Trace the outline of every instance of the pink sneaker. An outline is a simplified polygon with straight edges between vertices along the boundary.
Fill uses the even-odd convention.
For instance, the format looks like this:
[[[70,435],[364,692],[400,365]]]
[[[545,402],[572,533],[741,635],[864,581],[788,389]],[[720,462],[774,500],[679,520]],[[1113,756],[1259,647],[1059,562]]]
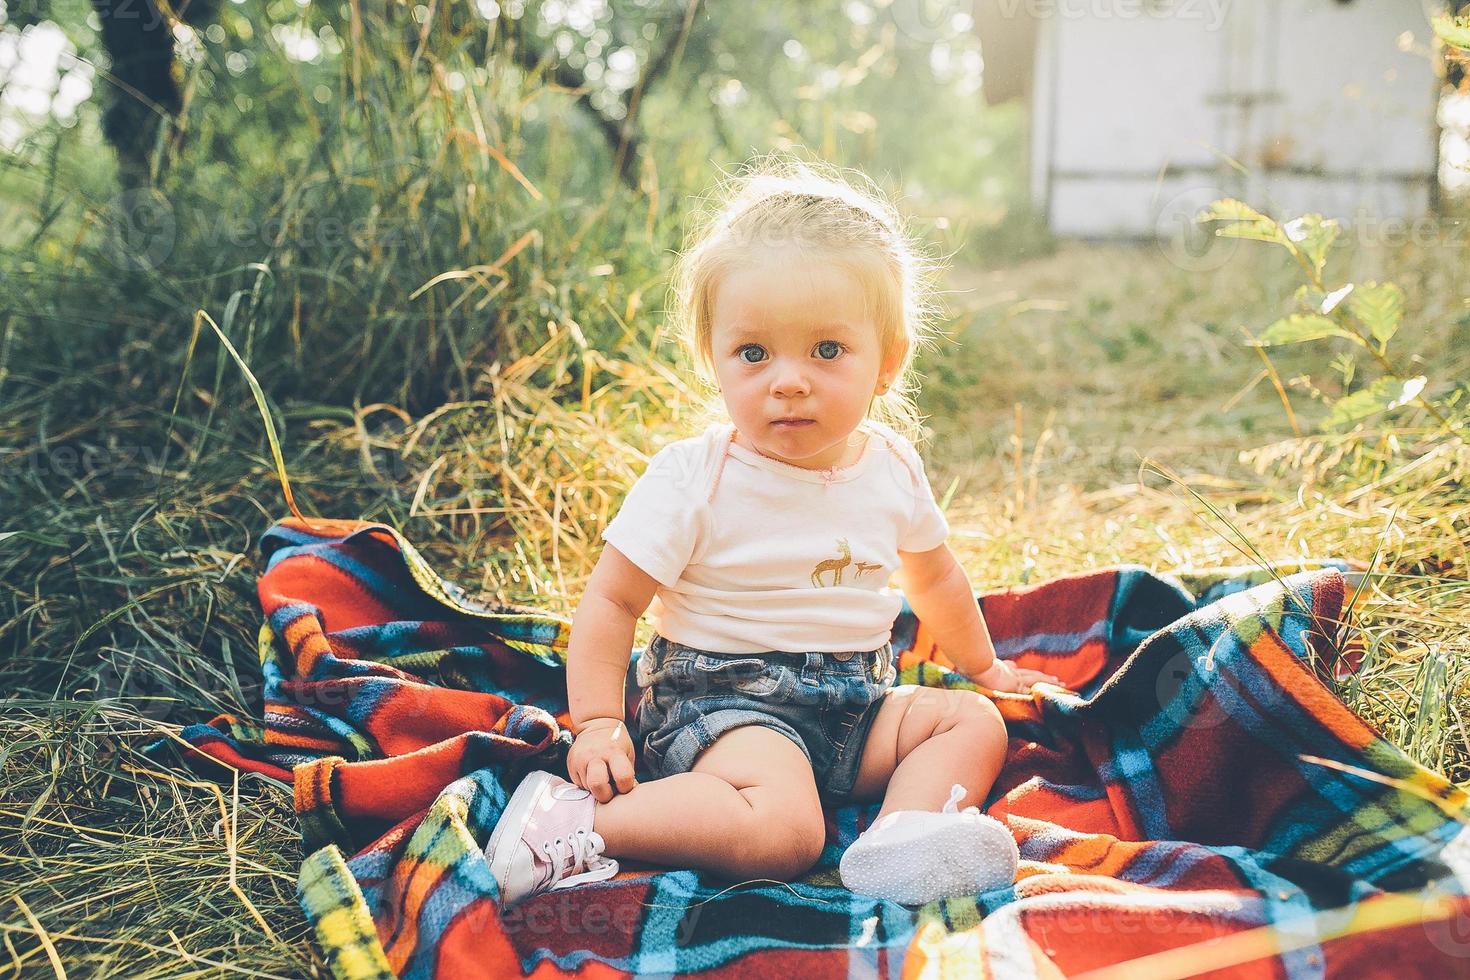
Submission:
[[[921,905],[942,898],[972,895],[1014,883],[1020,857],[1015,838],[1004,824],[971,806],[958,812],[957,803],[964,793],[964,786],[954,783],[949,799],[939,813],[915,810],[893,811],[868,828],[841,856],[839,870],[843,885],[853,892],[908,905]]]
[[[606,843],[592,828],[596,801],[590,792],[548,771],[533,771],[527,774],[509,799],[484,851],[501,894],[502,909],[507,909],[538,893],[611,878],[619,870],[617,861],[601,856]]]

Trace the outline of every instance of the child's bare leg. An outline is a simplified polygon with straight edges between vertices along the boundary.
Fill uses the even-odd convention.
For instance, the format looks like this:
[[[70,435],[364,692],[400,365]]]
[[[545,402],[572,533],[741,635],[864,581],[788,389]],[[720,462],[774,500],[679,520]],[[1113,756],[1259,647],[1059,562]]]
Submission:
[[[975,691],[924,688],[907,685],[887,690],[859,764],[858,788],[885,795],[876,819],[843,854],[839,869],[844,884],[854,892],[917,906],[945,897],[976,894],[1013,883],[1018,869],[1018,846],[1008,826],[987,816],[956,813],[939,816],[956,783],[963,787],[963,797],[955,799],[959,809],[982,805],[1001,767],[1006,743],[1005,729],[997,707]]]
[[[825,842],[825,824],[811,766],[802,750],[785,735],[763,725],[749,724],[727,731],[698,757],[691,771],[640,783],[631,790],[595,807],[594,828],[604,840],[608,856],[704,870],[739,880],[766,877],[789,881],[816,863]]]
[[[982,806],[1004,763],[1007,737],[1003,719],[993,701],[973,691],[902,685],[889,690],[868,735],[853,792],[858,798],[874,798],[882,791],[884,800],[878,818],[899,810],[939,811],[948,799],[953,783],[961,783],[967,791],[956,807]]]

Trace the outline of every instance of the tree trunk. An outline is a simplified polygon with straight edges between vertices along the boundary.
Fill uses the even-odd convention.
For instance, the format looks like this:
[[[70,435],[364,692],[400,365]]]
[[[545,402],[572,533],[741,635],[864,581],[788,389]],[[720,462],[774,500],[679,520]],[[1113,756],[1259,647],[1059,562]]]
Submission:
[[[174,66],[174,40],[170,23],[153,0],[92,0],[101,23],[101,42],[112,64],[102,122],[103,133],[117,154],[122,185],[137,186],[151,183],[150,156],[162,126],[169,124],[183,106]]]

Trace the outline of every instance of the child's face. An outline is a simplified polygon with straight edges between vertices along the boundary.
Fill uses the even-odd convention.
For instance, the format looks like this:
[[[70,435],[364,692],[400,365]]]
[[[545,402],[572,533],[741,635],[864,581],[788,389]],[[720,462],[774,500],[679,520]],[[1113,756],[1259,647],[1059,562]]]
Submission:
[[[848,436],[865,417],[871,400],[885,382],[891,382],[894,364],[884,362],[875,324],[864,313],[861,285],[852,274],[837,264],[777,252],[759,265],[735,270],[719,281],[712,300],[711,349],[716,375],[731,418],[740,432],[762,453],[798,466],[817,470],[835,465],[845,454]],[[813,420],[804,424],[782,424],[778,420],[792,417]]]

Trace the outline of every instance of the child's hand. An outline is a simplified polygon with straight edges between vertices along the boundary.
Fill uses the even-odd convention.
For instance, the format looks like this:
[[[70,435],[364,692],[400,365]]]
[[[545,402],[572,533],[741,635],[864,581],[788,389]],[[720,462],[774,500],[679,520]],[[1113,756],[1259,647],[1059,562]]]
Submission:
[[[627,793],[637,784],[634,775],[635,749],[623,720],[611,718],[600,718],[588,721],[576,737],[568,755],[567,762],[570,777],[575,784],[590,791],[598,802],[607,802],[618,793]]]
[[[1058,678],[1053,675],[1025,668],[1017,668],[1007,661],[997,659],[989,669],[973,678],[975,682],[998,692],[1029,694],[1033,684],[1044,682],[1064,687]]]

